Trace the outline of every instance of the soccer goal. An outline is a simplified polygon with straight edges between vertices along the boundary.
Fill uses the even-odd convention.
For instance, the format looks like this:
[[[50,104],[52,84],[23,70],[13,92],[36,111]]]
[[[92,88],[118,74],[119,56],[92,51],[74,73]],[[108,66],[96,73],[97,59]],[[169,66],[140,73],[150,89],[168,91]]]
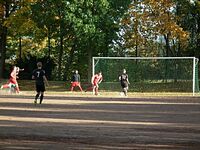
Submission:
[[[194,57],[93,57],[93,74],[100,71],[102,72],[104,81],[102,84],[102,89],[109,91],[120,91],[120,86],[119,82],[118,77],[122,72],[123,69],[126,69],[128,74],[130,83],[131,83],[129,87],[129,91],[136,92],[176,92],[191,93],[195,96],[195,93],[199,92],[198,69],[198,59]]]

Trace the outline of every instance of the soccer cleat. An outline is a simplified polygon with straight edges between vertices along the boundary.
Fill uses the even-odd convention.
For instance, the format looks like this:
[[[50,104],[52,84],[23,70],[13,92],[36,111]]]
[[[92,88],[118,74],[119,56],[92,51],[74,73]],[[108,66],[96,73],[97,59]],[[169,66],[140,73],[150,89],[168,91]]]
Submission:
[[[1,89],[3,89],[3,85],[2,84]]]

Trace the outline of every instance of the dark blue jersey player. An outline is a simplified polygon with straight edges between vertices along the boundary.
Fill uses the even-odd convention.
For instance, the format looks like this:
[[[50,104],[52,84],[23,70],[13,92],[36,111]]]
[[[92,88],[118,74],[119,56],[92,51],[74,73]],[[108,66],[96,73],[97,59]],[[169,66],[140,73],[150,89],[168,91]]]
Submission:
[[[47,79],[45,75],[45,72],[42,68],[42,64],[43,63],[39,62],[37,64],[37,69],[34,70],[32,74],[32,79],[35,79],[35,85],[37,94],[36,94],[34,103],[36,104],[37,103],[37,99],[38,99],[40,95],[40,104],[42,103],[44,95],[45,87],[45,83],[44,83],[45,81],[48,86],[48,82]]]

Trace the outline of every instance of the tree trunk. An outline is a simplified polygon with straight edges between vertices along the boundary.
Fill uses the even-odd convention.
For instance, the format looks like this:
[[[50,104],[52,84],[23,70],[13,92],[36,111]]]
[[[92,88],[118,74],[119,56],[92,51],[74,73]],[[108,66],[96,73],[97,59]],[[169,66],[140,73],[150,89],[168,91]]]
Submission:
[[[169,57],[170,48],[169,39],[169,34],[165,35],[164,36],[165,42],[166,46],[165,44],[166,48],[166,57]]]
[[[19,40],[19,65],[21,68],[22,64],[22,39],[20,35]]]
[[[0,78],[4,77],[3,76],[5,66],[6,52],[7,35],[7,27],[3,26],[3,20],[2,23],[0,26],[1,30],[0,28],[0,34],[1,32],[0,37]],[[1,19],[4,20],[4,18],[8,18],[9,16],[9,5],[7,1],[5,1],[4,5],[5,9],[4,13]]]
[[[50,32],[50,28],[49,25],[47,31],[48,29],[47,33],[48,31],[47,35],[48,33],[48,58],[50,61],[51,49],[51,41],[50,43],[51,39]]]
[[[61,80],[61,76],[62,68],[62,64],[63,50],[63,37],[61,34],[60,39],[60,49],[59,54],[58,67],[58,78],[60,82]]]
[[[3,75],[5,67],[6,52],[6,47],[7,33],[7,28],[6,27],[2,27],[2,33],[0,37],[0,78],[3,78]]]
[[[164,38],[166,43],[166,57],[169,57],[170,46],[169,41],[169,34],[165,35],[164,34]],[[167,83],[168,73],[168,60],[165,60],[165,73],[164,82]]]
[[[68,58],[68,60],[65,65],[64,76],[63,80],[65,81],[69,79],[69,78],[66,77],[70,77],[71,72],[69,72],[70,68],[72,65],[72,63],[74,59],[74,53],[76,49],[76,39],[74,43],[74,44],[71,49],[70,54]]]
[[[88,48],[88,82],[92,81],[91,80],[92,74],[92,49],[90,48]]]

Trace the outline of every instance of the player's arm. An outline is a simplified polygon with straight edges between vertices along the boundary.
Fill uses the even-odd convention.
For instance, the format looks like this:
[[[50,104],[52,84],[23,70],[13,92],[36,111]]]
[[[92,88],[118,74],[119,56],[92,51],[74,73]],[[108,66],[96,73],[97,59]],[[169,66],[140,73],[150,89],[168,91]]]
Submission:
[[[91,83],[93,84],[94,78],[96,76],[93,75],[91,79]]]
[[[24,68],[19,68],[19,71],[24,71]]]
[[[99,84],[102,82],[103,78],[101,77],[98,83]]]
[[[44,74],[43,78],[47,86],[49,86],[48,80],[47,79],[45,75]]]
[[[119,81],[121,81],[121,75],[119,75]]]
[[[127,77],[127,83],[130,84],[128,77],[128,74]]]
[[[17,72],[22,71],[24,71],[24,68],[16,67],[17,68]]]
[[[127,83],[130,84],[129,80],[127,78]]]

